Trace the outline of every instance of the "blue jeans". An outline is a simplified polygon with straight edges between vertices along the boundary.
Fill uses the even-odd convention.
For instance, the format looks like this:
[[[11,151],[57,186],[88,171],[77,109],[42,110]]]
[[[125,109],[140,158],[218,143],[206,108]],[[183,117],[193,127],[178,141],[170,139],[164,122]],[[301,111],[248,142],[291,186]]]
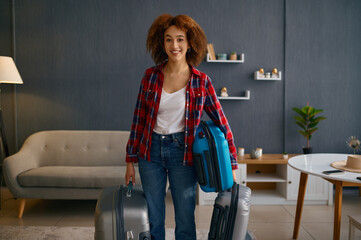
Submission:
[[[175,224],[176,222],[175,234],[176,240],[196,240],[196,229],[194,217],[196,190],[196,184],[197,180],[195,170],[193,166],[183,166],[184,152],[184,139],[185,135],[184,132],[166,135],[152,133],[152,142],[150,155],[151,161],[149,162],[143,159],[139,159],[139,170],[143,189],[147,200],[150,224],[150,229],[153,240],[165,240],[165,202],[167,175],[168,175],[170,186],[175,212]]]

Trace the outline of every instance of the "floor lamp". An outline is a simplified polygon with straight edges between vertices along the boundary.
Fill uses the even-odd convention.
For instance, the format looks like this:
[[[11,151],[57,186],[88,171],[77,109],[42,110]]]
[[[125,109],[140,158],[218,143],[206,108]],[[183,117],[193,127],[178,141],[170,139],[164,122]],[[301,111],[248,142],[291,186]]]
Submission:
[[[0,84],[5,83],[18,84],[22,84],[23,82],[19,73],[17,69],[14,61],[11,57],[1,56],[0,57]],[[1,106],[1,95],[0,96],[0,138],[2,146],[3,151],[4,151],[1,157],[5,156],[5,157],[9,156],[9,152],[4,128],[3,118]],[[0,210],[2,201],[1,191],[3,176],[2,167],[3,159],[1,159],[0,166]],[[0,88],[0,92],[1,94],[1,89]]]

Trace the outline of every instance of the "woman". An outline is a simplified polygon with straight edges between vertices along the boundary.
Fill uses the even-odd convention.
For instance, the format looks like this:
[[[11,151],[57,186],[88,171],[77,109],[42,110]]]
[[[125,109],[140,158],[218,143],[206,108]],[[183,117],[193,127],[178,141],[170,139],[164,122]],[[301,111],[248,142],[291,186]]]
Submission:
[[[233,135],[210,80],[208,76],[193,67],[199,65],[206,53],[207,40],[203,30],[191,17],[183,15],[173,16],[165,14],[155,19],[149,30],[147,40],[147,49],[151,54],[157,66],[147,69],[142,80],[134,114],[133,122],[127,148],[127,161],[126,183],[128,184],[131,178],[135,183],[134,163],[139,161],[139,170],[143,188],[148,204],[150,224],[152,239],[165,239],[165,199],[167,176],[168,176],[175,212],[176,227],[175,232],[176,239],[196,239],[196,230],[194,218],[197,179],[192,162],[192,146],[196,130],[200,122],[203,109],[223,132],[228,140],[233,170],[237,169],[236,156],[236,149],[233,142]],[[235,171],[232,172],[235,180]]]

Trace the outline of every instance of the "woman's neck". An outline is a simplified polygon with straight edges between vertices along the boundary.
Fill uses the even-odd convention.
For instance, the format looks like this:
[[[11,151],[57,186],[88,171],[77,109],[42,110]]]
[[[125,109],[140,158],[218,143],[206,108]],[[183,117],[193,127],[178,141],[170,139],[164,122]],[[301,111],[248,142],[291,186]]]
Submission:
[[[170,74],[179,74],[184,73],[184,72],[189,70],[189,66],[188,66],[187,62],[170,62],[168,61],[164,67],[166,72]]]

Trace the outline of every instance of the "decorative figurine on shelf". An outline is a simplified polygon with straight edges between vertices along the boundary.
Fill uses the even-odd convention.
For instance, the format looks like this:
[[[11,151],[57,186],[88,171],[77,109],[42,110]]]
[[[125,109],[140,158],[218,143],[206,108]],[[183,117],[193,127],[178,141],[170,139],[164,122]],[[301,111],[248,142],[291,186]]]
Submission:
[[[251,152],[251,159],[257,159],[261,157],[261,152],[260,151],[256,149],[252,149]]]
[[[221,97],[228,97],[228,94],[226,86],[225,88],[224,86],[221,90]]]
[[[272,71],[272,78],[278,78],[278,72],[277,68],[273,68]]]
[[[271,73],[270,72],[266,72],[265,77],[267,78],[271,78]]]
[[[352,149],[354,150],[354,154],[360,150],[361,148],[361,144],[359,139],[355,136],[353,136],[349,137],[346,141],[347,145]]]
[[[237,56],[236,52],[232,52],[230,55],[230,60],[237,60]]]
[[[257,71],[259,72],[259,76],[260,78],[264,78],[265,77],[264,74],[264,70],[265,69],[261,68]]]

